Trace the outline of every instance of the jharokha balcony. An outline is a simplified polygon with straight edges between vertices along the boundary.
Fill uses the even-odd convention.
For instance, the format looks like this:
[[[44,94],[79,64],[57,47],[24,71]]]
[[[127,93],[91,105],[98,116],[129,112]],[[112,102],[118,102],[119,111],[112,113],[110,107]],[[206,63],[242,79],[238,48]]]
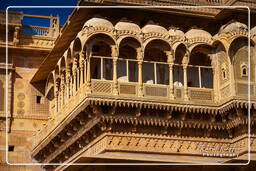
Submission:
[[[239,54],[247,55],[248,49],[247,43],[248,29],[246,25],[236,22],[229,23],[220,29],[219,33],[213,36],[206,31],[199,28],[192,28],[185,33],[176,28],[167,29],[151,22],[141,28],[136,24],[124,19],[114,25],[109,21],[99,17],[95,17],[86,21],[80,32],[65,51],[52,71],[48,76],[45,88],[45,95],[49,103],[51,120],[35,135],[33,155],[36,160],[46,163],[51,162],[64,162],[64,155],[76,153],[63,151],[80,142],[91,143],[90,138],[86,138],[84,141],[73,138],[67,140],[66,137],[79,136],[88,131],[87,137],[97,138],[100,131],[121,130],[125,128],[112,126],[118,123],[131,124],[131,132],[135,132],[143,125],[159,126],[160,134],[167,135],[169,127],[174,127],[178,136],[182,134],[177,127],[192,128],[198,129],[211,128],[212,132],[206,132],[202,131],[202,135],[215,138],[220,135],[226,140],[235,136],[231,130],[241,122],[247,122],[246,116],[236,121],[236,116],[227,115],[227,111],[232,110],[232,106],[241,106],[240,114],[245,112],[248,105],[248,62],[237,62]],[[256,99],[255,84],[251,82],[251,99]],[[80,129],[81,125],[88,123],[86,129]],[[150,120],[148,118],[152,111],[164,111],[153,113]],[[193,125],[193,121],[201,118],[200,122]],[[254,102],[251,107],[256,107]],[[68,127],[73,124],[72,129]],[[193,114],[188,116],[188,112]],[[46,151],[42,149],[50,149]]]

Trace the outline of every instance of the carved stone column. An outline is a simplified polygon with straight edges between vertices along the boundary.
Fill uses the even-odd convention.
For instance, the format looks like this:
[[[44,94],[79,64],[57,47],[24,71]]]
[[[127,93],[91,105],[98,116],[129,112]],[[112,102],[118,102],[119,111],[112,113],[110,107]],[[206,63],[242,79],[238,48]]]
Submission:
[[[86,77],[87,71],[86,73],[87,67],[87,59],[85,58],[83,62],[84,64],[84,71],[83,76],[84,84],[86,84],[86,80],[87,76]]]
[[[111,55],[113,59],[113,85],[114,83],[113,88],[113,93],[114,95],[118,95],[118,89],[117,74],[117,65],[118,53],[116,45],[112,45],[111,48],[112,51],[110,52],[112,52]]]
[[[142,65],[143,61],[141,60],[139,61],[138,62],[138,96],[141,97],[143,96],[143,87],[142,72]]]
[[[61,95],[61,106],[63,106],[65,102],[65,80],[63,72],[61,75],[61,87],[60,85],[61,93],[60,91]]]
[[[90,94],[91,92],[91,81],[90,74],[91,76],[90,71],[90,58],[91,57],[87,56],[87,73],[86,88],[86,93]]]
[[[80,70],[80,86],[81,88],[84,82],[84,53],[80,53],[80,64],[79,62],[80,66],[79,64]]]
[[[71,69],[68,65],[67,67],[66,82],[66,98],[68,99],[71,95],[70,88],[71,90]]]
[[[77,60],[78,59],[74,58],[73,69],[72,67],[73,73],[73,87],[72,92],[74,93],[72,93],[74,97],[76,91],[77,85],[77,80],[76,82],[77,78],[77,70],[76,72],[77,66]]]
[[[113,93],[114,95],[118,95],[118,89],[117,74],[117,57],[114,57],[113,60],[113,85],[114,83],[113,87],[114,85],[113,89]]]
[[[183,71],[184,75],[183,73],[184,79],[184,100],[189,100],[188,93],[188,89],[187,74],[187,70],[189,58],[189,53],[187,52],[183,58],[182,62],[183,66]]]
[[[173,54],[169,51],[167,53],[166,51],[167,58],[168,56],[169,70],[169,97],[170,99],[174,99],[174,92],[173,77],[173,72],[174,58]]]
[[[76,69],[76,73],[77,71],[76,76],[76,90],[77,92],[80,86],[80,63],[78,65],[78,61],[79,62],[81,62],[77,60]]]
[[[60,83],[56,82],[55,96],[55,101],[56,99],[55,104],[56,114],[59,110],[59,84]]]
[[[142,49],[136,49],[137,51],[138,69],[138,96],[141,97],[143,96],[143,84],[142,69],[143,57],[143,53]]]

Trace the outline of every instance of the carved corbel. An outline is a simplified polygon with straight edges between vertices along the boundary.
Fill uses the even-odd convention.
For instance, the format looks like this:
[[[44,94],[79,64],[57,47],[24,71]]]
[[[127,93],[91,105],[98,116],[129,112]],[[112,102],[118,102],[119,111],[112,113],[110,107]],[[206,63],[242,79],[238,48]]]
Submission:
[[[138,118],[141,116],[141,109],[143,108],[139,107],[136,109],[135,115],[137,119]]]
[[[168,120],[172,119],[172,116],[173,112],[174,111],[170,110],[166,112],[166,119]]]
[[[180,115],[181,120],[184,121],[186,119],[186,115],[187,113],[186,112],[182,112]]]

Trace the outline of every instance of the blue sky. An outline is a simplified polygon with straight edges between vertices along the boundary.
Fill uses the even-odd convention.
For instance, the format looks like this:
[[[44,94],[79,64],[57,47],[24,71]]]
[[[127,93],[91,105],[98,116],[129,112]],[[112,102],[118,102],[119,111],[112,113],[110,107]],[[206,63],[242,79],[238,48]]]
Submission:
[[[9,6],[76,6],[78,1],[79,0],[0,0],[0,10],[5,10]],[[62,26],[66,22],[67,18],[71,13],[74,10],[71,8],[12,8],[8,10],[11,11],[16,11],[21,12],[21,11],[26,14],[43,15],[47,16],[51,15],[55,16],[59,15],[60,17],[60,23]],[[49,22],[50,21],[41,19],[42,20],[31,18],[24,18],[24,19],[23,23],[27,25],[49,26]]]

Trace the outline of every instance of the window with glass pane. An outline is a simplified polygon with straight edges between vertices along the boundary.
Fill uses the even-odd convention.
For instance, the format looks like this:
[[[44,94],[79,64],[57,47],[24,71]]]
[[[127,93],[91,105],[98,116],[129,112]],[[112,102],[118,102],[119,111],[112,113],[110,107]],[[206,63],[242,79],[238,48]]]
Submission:
[[[154,84],[155,84],[154,77],[155,79],[154,74],[154,64],[152,63],[144,62],[142,66],[143,79],[143,83]]]
[[[169,83],[169,76],[168,65],[166,64],[156,64],[157,80],[157,84],[163,84],[168,85]]]
[[[200,87],[199,80],[199,72],[198,67],[189,67],[187,68],[188,70],[187,69],[188,77],[188,87]]]
[[[173,75],[174,79],[173,77],[174,81],[174,86],[179,87],[183,87],[184,83],[183,68],[182,66],[174,65],[173,70]]]
[[[108,59],[104,58],[103,61],[103,79],[108,80],[113,80],[113,61],[112,59]]]
[[[117,75],[118,81],[122,82],[126,82],[127,80],[127,73],[126,60],[118,60],[117,65]]]
[[[91,71],[91,78],[94,79],[101,79],[101,59],[99,58],[91,58],[90,61],[91,69],[90,67]]]
[[[211,68],[202,68],[200,69],[201,71],[201,87],[204,88],[213,88],[213,73]]]
[[[133,61],[129,61],[128,64],[129,68],[128,66],[129,78],[129,82],[138,82],[138,66],[137,62]]]

